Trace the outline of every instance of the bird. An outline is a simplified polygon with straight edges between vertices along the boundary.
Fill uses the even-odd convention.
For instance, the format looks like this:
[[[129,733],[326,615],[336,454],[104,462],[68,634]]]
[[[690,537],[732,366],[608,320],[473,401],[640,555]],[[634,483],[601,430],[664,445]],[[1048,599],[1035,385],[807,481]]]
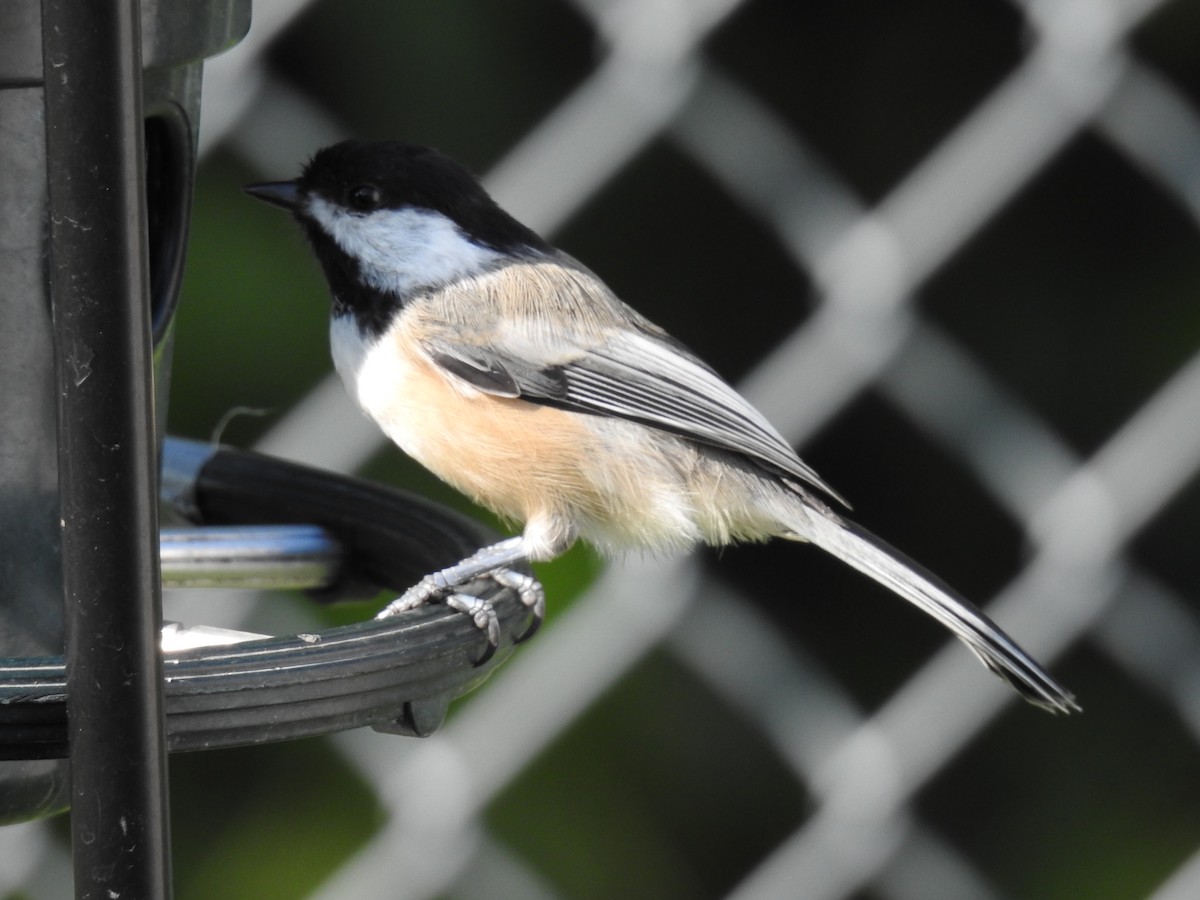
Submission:
[[[462,590],[475,579],[490,578],[514,589],[541,620],[545,599],[539,584],[513,567],[554,559],[582,538],[607,555],[633,550],[658,553],[776,538],[811,543],[888,588],[941,623],[1026,700],[1054,713],[1079,711],[1076,699],[984,613],[931,574],[843,514],[848,505],[749,402],[682,343],[618,298],[596,274],[502,209],[468,169],[433,148],[402,141],[348,140],[317,150],[295,179],[246,185],[247,194],[289,211],[306,235],[331,291],[330,356],[350,395],[396,445],[434,474],[506,520],[523,523],[522,531],[422,579],[379,613],[388,616],[437,599],[471,616],[495,647],[500,629],[490,604]]]

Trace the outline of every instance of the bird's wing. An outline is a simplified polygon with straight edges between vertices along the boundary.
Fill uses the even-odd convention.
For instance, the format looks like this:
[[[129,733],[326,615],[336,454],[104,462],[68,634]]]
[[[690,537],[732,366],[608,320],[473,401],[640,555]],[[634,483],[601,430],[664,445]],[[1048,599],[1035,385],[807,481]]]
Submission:
[[[755,408],[698,358],[664,334],[642,328],[639,323],[627,328],[615,329],[602,339],[565,347],[561,334],[551,342],[512,339],[492,341],[485,345],[469,345],[434,339],[425,346],[432,359],[450,373],[486,393],[578,411],[627,419],[668,431],[701,443],[746,456],[767,469],[812,485],[842,503],[846,502],[815,473]],[[544,354],[542,347],[555,347],[553,359]]]

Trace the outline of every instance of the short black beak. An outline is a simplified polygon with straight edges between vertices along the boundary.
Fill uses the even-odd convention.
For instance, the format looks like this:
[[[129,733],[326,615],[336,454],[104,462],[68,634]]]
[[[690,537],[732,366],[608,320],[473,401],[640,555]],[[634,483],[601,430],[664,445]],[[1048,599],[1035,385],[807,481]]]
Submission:
[[[248,185],[243,188],[245,192],[263,201],[290,211],[296,210],[300,205],[302,197],[300,190],[296,182],[292,181],[265,183]]]

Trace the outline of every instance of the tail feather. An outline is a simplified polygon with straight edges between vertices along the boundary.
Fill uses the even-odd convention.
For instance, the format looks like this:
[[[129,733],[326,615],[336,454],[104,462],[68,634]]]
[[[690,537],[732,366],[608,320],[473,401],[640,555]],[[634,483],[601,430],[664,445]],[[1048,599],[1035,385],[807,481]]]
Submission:
[[[1010,637],[981,611],[923,568],[857,524],[837,517],[832,518],[815,511],[798,534],[895,592],[940,622],[967,645],[986,667],[1006,681],[1029,702],[1054,713],[1068,713],[1081,711],[1074,697],[1062,687]]]

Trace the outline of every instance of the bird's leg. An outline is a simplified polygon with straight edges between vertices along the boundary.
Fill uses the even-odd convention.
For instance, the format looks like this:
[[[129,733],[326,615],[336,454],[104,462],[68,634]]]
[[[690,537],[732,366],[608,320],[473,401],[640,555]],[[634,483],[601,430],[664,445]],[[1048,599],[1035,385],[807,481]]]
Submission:
[[[436,597],[443,596],[446,605],[471,617],[478,628],[486,632],[493,651],[499,642],[499,621],[490,601],[455,590],[478,578],[487,577],[504,587],[515,590],[522,601],[533,613],[534,621],[517,642],[528,639],[539,627],[545,611],[544,589],[533,577],[514,571],[511,566],[528,561],[529,555],[524,536],[518,536],[487,546],[455,564],[426,576],[381,611],[376,618],[383,618],[418,607]]]
[[[532,577],[512,571],[510,566],[528,561],[525,538],[519,535],[485,547],[455,564],[426,576],[383,610],[377,617],[383,617],[420,606],[433,597],[450,591],[480,577],[490,577],[503,586],[517,590],[523,602],[540,615],[544,612],[544,594],[539,584]]]

